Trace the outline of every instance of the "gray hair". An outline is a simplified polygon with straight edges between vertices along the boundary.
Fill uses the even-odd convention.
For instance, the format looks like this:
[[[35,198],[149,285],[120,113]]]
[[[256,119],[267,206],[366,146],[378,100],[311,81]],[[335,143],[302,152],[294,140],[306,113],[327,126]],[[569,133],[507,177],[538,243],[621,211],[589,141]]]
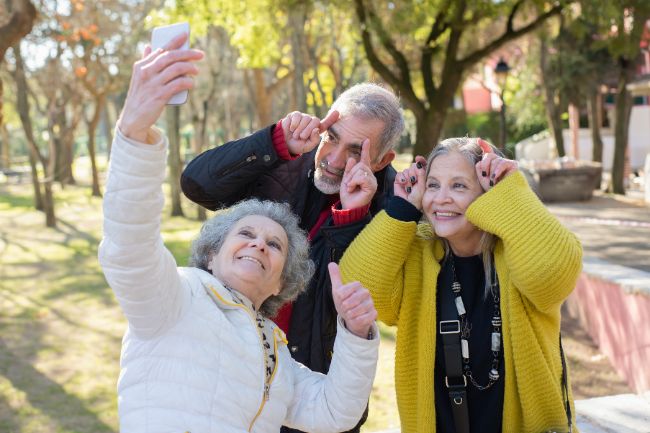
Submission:
[[[470,163],[472,167],[482,159],[483,151],[478,142],[478,138],[463,137],[447,138],[440,142],[432,151],[427,159],[427,178],[428,176],[432,161],[440,155],[446,155],[452,152],[456,152],[465,158]],[[485,278],[485,296],[488,296],[492,283],[492,269],[494,265],[492,255],[497,237],[493,234],[484,231],[480,242]],[[445,253],[445,261],[450,255],[451,249],[447,240],[443,238],[439,238],[443,242]],[[490,144],[493,152],[502,157],[503,155],[500,150]]]
[[[331,108],[338,111],[341,116],[348,115],[356,116],[366,120],[373,119],[379,120],[384,123],[384,128],[380,136],[378,158],[382,157],[396,146],[404,129],[404,122],[403,113],[397,96],[389,90],[378,84],[370,83],[361,83],[351,87],[341,94],[334,102]]]
[[[272,295],[264,301],[260,307],[259,312],[269,318],[274,316],[282,305],[295,299],[304,291],[314,271],[314,264],[309,258],[309,246],[306,233],[299,226],[299,218],[292,213],[288,204],[254,199],[241,201],[233,206],[219,213],[204,223],[197,238],[192,243],[189,265],[210,272],[207,267],[212,255],[219,252],[228,234],[234,227],[238,221],[247,216],[254,215],[264,216],[276,222],[283,227],[287,235],[288,241],[287,257],[282,274],[282,288],[278,295]]]

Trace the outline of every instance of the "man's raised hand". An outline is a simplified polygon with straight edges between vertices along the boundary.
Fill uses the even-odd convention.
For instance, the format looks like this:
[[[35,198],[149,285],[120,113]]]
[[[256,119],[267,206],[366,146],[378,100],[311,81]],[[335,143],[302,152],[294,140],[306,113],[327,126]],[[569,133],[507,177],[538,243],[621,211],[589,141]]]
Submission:
[[[292,155],[297,155],[309,152],[319,144],[320,140],[320,134],[325,131],[339,119],[339,111],[333,110],[323,119],[296,111],[290,113],[282,119],[281,123],[287,148]]]
[[[371,168],[372,164],[370,154],[370,143],[367,138],[362,141],[361,156],[358,162],[353,158],[348,158],[340,187],[340,197],[342,209],[351,209],[363,207],[370,203],[377,189],[377,181]]]

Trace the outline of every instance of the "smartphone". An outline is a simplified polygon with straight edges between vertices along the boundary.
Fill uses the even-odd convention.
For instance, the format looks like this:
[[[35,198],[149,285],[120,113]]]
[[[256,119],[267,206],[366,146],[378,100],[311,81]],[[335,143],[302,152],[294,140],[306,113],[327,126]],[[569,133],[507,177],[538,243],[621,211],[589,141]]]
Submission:
[[[189,23],[185,22],[165,26],[155,27],[152,32],[151,39],[151,46],[152,50],[162,48],[177,36],[183,33],[188,33],[188,38],[180,49],[189,49],[189,38],[190,28]],[[186,103],[188,96],[188,90],[186,90],[173,95],[167,103],[167,105],[180,105]]]

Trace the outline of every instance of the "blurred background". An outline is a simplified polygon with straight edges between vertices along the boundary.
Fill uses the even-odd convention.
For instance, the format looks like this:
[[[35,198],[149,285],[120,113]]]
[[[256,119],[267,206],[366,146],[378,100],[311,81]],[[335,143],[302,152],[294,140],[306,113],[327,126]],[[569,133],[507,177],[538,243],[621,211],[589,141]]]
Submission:
[[[101,198],[115,124],[126,95],[133,63],[140,57],[154,27],[187,20],[191,27],[191,46],[207,53],[187,104],[166,110],[158,124],[170,137],[169,170],[163,226],[165,242],[181,265],[186,262],[190,242],[209,213],[184,200],[178,186],[183,166],[202,151],[275,123],[293,109],[324,117],[334,99],[348,87],[363,80],[382,83],[400,95],[407,123],[395,165],[401,169],[416,155],[427,155],[440,139],[452,136],[481,136],[520,162],[535,190],[553,211],[584,228],[575,218],[598,215],[602,207],[583,206],[611,199],[636,209],[633,217],[614,208],[608,220],[633,220],[635,246],[615,256],[624,258],[619,264],[650,273],[650,221],[644,226],[650,198],[650,8],[649,0],[414,0],[408,1],[318,0],[176,0],[1,0],[0,5],[0,432],[117,432],[116,382],[119,372],[119,352],[125,322],[97,264],[96,253],[101,236]],[[580,311],[567,327],[571,368],[575,370],[577,398],[650,391],[650,377],[629,378],[625,372],[650,357],[650,335],[639,336],[639,362],[628,365],[606,350]],[[391,377],[395,330],[384,327],[381,364],[365,432],[399,426]],[[650,320],[650,283],[642,301],[638,320]],[[580,217],[558,204],[582,202]]]

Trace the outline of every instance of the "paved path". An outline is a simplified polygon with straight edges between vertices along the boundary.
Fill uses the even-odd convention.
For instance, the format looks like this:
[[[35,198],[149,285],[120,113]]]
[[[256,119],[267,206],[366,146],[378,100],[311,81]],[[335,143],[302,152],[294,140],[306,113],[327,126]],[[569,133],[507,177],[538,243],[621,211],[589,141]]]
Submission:
[[[578,236],[583,244],[585,256],[593,257],[616,264],[650,272],[650,206],[645,205],[639,200],[617,198],[597,193],[592,200],[584,202],[558,203],[547,204],[548,209],[554,214],[571,230]]]

